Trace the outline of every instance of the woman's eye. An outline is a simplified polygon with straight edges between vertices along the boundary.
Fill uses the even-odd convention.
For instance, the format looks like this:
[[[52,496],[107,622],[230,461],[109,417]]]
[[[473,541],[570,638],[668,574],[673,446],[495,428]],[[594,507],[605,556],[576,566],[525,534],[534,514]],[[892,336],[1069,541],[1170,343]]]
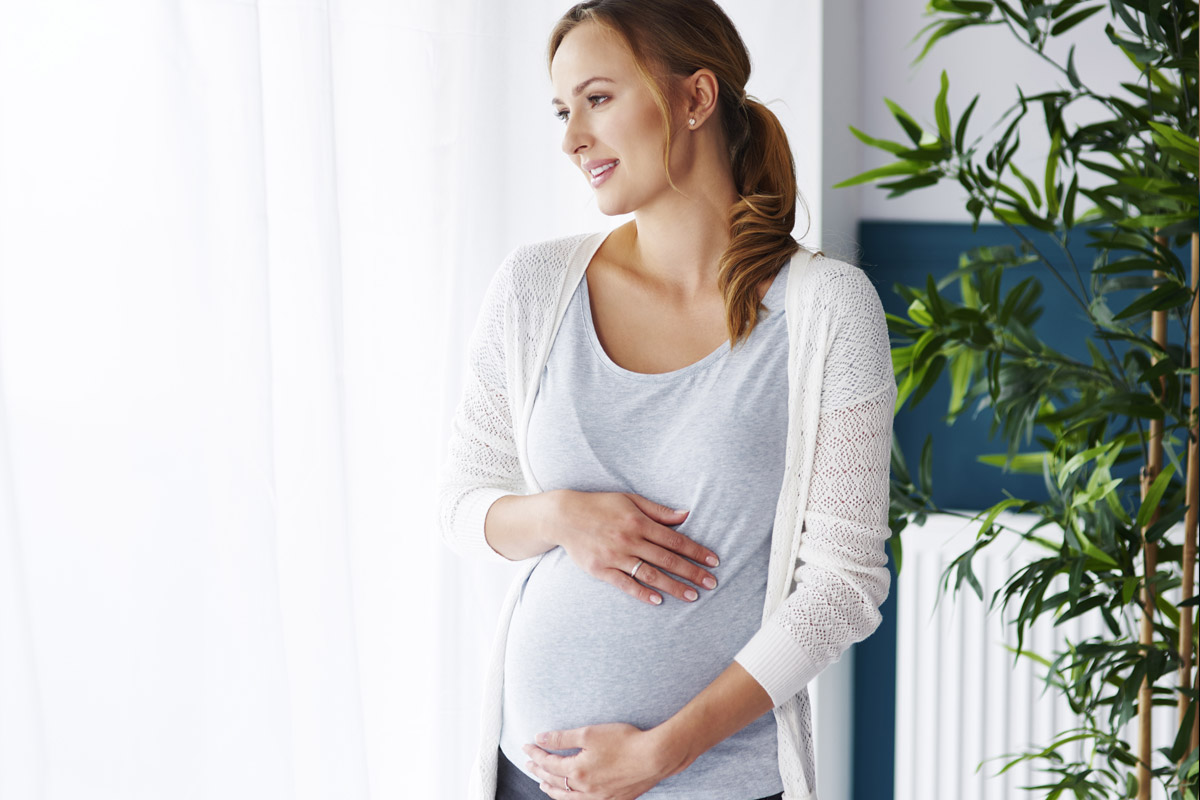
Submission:
[[[610,96],[604,95],[592,95],[587,98],[593,107],[611,98]],[[569,115],[569,111],[564,108],[554,112],[554,116],[560,121],[565,123]]]

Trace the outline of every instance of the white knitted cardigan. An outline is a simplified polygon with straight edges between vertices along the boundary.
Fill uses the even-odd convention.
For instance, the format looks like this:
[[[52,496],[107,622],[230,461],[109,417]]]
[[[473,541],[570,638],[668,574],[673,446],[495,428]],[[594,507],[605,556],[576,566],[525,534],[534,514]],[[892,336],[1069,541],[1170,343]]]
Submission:
[[[778,733],[778,762],[786,800],[816,800],[808,683],[852,644],[875,630],[890,582],[885,553],[892,421],[896,394],[886,322],[878,294],[861,268],[801,249],[791,260],[785,303],[789,342],[789,406],[784,477],[774,519],[767,589],[761,628],[735,658],[772,697]],[[470,343],[464,393],[453,422],[447,460],[439,480],[439,514],[443,538],[456,553],[510,563],[487,544],[483,524],[490,505],[502,495],[542,492],[528,468],[527,429],[540,375],[571,296],[607,233],[599,231],[518,247],[504,261],[490,283]],[[470,781],[472,800],[494,800],[505,641],[519,589],[541,556],[530,559],[511,587],[502,609],[485,689],[480,748]]]

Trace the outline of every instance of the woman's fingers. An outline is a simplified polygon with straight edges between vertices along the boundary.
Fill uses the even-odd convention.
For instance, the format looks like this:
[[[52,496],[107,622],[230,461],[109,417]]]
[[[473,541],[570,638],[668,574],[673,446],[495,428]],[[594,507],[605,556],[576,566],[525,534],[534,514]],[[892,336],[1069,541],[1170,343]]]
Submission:
[[[654,605],[658,605],[662,603],[661,595],[630,577],[628,573],[615,568],[611,568],[603,571],[599,577],[638,600]],[[638,578],[642,577],[642,571],[646,568],[644,564],[638,572]]]
[[[686,602],[691,602],[699,598],[696,590],[670,577],[666,573],[652,565],[649,561],[643,560],[641,566],[637,568],[636,581],[647,586],[653,587]]]
[[[644,551],[638,555],[667,573],[680,577],[706,589],[714,589],[717,584],[716,578],[709,572],[690,561],[674,553],[669,550],[648,542]],[[637,577],[641,579],[643,570],[639,570]]]
[[[653,524],[649,526],[655,531],[647,538],[696,562],[706,564],[713,567],[718,566],[719,560],[714,552],[699,545],[688,537],[668,526],[680,525],[691,512],[687,510],[674,510],[636,494],[624,493]]]
[[[633,502],[643,514],[658,522],[667,525],[680,525],[690,512],[686,510],[677,510],[650,500],[640,495],[628,492],[623,494]]]
[[[557,796],[561,792],[564,797],[568,789],[568,784],[564,782],[564,777],[552,774],[532,761],[526,762],[526,767],[537,777],[540,782],[539,788],[545,793],[553,797]],[[576,792],[579,791],[571,786],[571,791]]]

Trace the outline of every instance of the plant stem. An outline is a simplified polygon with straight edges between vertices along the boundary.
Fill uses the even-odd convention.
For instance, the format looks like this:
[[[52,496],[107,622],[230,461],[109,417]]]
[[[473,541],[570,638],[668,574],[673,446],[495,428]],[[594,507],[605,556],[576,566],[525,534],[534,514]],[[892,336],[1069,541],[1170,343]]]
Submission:
[[[1002,344],[997,350],[1003,354],[1017,358],[1037,360],[1050,363],[1059,364],[1072,369],[1090,374],[1103,379],[1114,387],[1128,391],[1130,387],[1111,373],[1102,371],[1094,367],[1058,354],[1034,353],[1015,349]]]
[[[1044,264],[1060,282],[1071,296],[1080,306],[1088,316],[1094,324],[1095,320],[1088,305],[1076,294],[1069,284],[1041,251],[1015,226],[1005,220],[1001,219],[1001,223],[1007,227],[1035,252]],[[994,213],[994,203],[987,208]]]
[[[1088,293],[1077,265],[1068,247],[1069,235],[1068,229],[1064,227],[1063,232],[1063,238],[1059,239],[1056,235],[1052,237],[1059,246],[1068,261],[1078,280],[1082,292],[1086,297]]]

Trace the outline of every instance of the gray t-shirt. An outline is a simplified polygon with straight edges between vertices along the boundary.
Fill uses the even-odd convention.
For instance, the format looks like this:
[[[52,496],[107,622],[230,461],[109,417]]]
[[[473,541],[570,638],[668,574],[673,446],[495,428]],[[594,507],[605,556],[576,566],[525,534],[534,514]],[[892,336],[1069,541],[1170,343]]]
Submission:
[[[528,577],[513,613],[506,646],[500,750],[522,770],[528,759],[520,749],[540,732],[621,721],[646,729],[665,721],[718,676],[761,625],[773,522],[784,471],[788,397],[787,374],[788,345],[784,303],[788,266],[783,266],[763,299],[767,308],[749,337],[731,351],[727,342],[698,362],[665,374],[640,374],[621,368],[606,355],[595,333],[585,275],[572,297],[548,357],[535,400],[528,432],[529,467],[543,490],[633,492],[667,506],[691,511],[677,529],[716,552],[722,563],[711,570],[719,582],[714,591],[698,587],[699,599],[689,604],[663,592],[662,606],[648,605],[583,572],[560,547],[547,552]],[[774,716],[769,712],[699,757],[687,771],[664,781],[643,797],[727,800],[732,797],[756,798],[781,792]]]

